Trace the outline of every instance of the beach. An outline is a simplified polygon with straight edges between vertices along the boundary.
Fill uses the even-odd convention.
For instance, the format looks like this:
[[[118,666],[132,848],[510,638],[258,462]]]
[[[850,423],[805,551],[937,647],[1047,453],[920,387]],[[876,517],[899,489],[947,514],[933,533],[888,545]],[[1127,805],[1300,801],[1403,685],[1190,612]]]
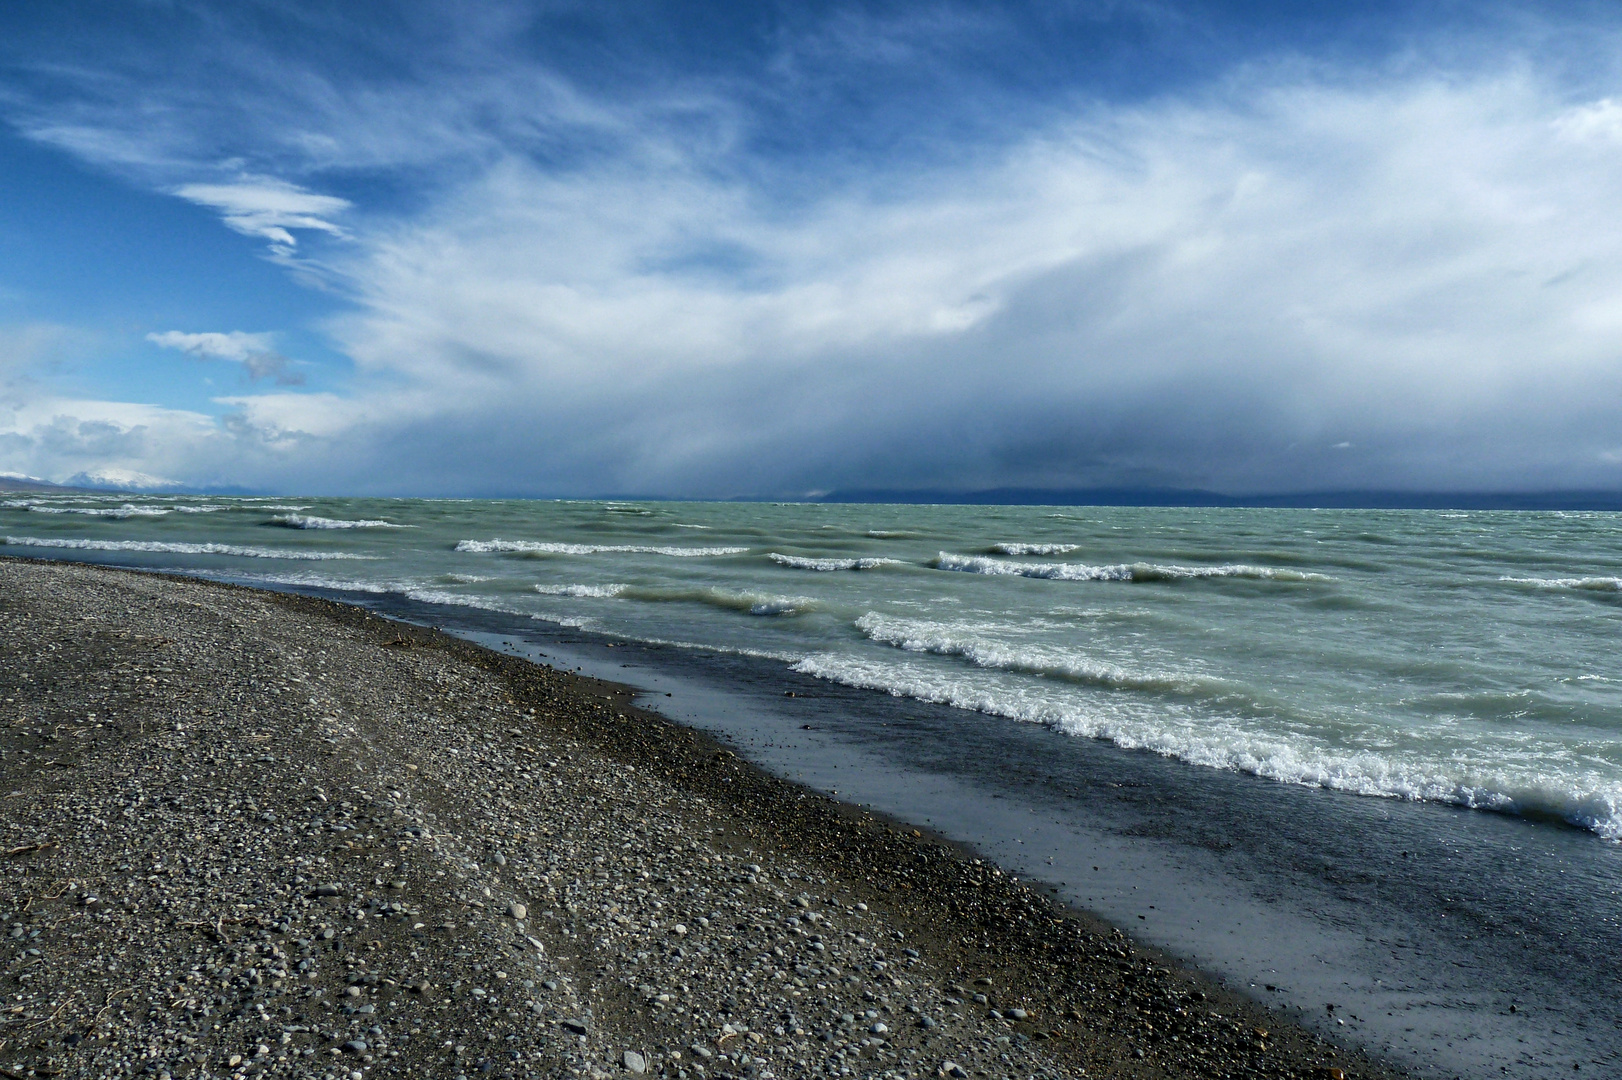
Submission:
[[[6,1008],[0,1067],[15,1075],[128,1076],[598,1076],[1227,1076],[1381,1076],[1378,1067],[1133,944],[1125,935],[923,830],[861,811],[759,771],[713,740],[637,708],[627,688],[570,675],[333,602],[76,564],[0,562],[3,671]]]

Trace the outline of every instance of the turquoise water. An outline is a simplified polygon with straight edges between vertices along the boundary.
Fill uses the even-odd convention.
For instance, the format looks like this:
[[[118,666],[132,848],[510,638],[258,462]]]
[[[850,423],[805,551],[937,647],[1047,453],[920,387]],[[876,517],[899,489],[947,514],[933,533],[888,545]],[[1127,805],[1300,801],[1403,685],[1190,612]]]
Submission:
[[[959,707],[967,723],[1024,723],[1283,782],[1562,820],[1611,840],[1622,838],[1622,680],[1613,656],[1622,617],[1622,516],[1607,513],[1002,507],[206,498],[56,495],[0,497],[4,552],[180,570],[234,580],[401,595],[420,602],[481,608],[631,639],[759,655],[818,678]]]

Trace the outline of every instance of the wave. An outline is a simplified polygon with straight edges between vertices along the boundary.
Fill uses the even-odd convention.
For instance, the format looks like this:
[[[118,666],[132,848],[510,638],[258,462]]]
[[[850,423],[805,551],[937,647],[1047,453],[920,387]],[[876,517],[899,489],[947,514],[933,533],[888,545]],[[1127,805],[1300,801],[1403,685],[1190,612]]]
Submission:
[[[2,539],[5,545],[84,550],[119,551],[231,556],[312,561],[341,560],[373,560],[375,556],[331,551],[306,551],[213,543],[202,543],[43,538],[6,536]]]
[[[621,595],[629,586],[621,584],[597,585],[572,584],[568,585],[538,585],[534,586],[535,591],[543,595],[563,596],[578,598],[615,598]]]
[[[128,504],[113,508],[95,507],[57,506],[19,500],[6,503],[7,508],[24,509],[35,513],[100,517],[122,520],[133,518],[150,517],[154,518],[169,515],[170,509],[166,507],[151,507]]]
[[[587,555],[602,553],[627,553],[650,554],[688,558],[725,556],[748,552],[748,547],[681,547],[607,544],[580,544],[549,542],[511,541],[494,539],[489,541],[465,540],[458,542],[452,550],[459,552],[492,553]]]
[[[176,512],[190,514],[206,514],[233,509],[230,506],[209,504],[207,505],[175,505],[170,508]]]
[[[1529,578],[1505,576],[1498,579],[1503,582],[1524,585],[1537,589],[1556,591],[1574,590],[1605,593],[1622,592],[1622,578],[1599,576],[1590,577],[1544,578]]]
[[[414,526],[399,525],[380,519],[336,519],[290,513],[273,516],[267,524],[296,529],[319,530],[364,529],[377,528],[410,528]]]
[[[941,552],[933,563],[936,569],[990,575],[1002,575],[1070,581],[1159,582],[1214,578],[1236,578],[1293,582],[1327,582],[1335,580],[1327,575],[1284,569],[1238,564],[1205,567],[1143,563],[1100,565],[1069,563],[1012,563],[990,558],[962,556]]]
[[[990,553],[1011,556],[1028,556],[1032,555],[1047,556],[1068,554],[1078,549],[1080,545],[1057,543],[997,543],[989,548]]]
[[[1215,696],[1228,696],[1236,689],[1211,679],[1169,673],[1137,672],[1050,649],[1028,646],[1023,649],[962,634],[958,628],[917,620],[901,619],[870,612],[857,619],[853,625],[870,640],[906,651],[963,659],[978,667],[1019,673],[1108,688],[1155,692],[1188,693],[1203,690]]]
[[[1239,720],[1160,701],[1117,697],[1080,703],[1040,693],[1040,687],[987,685],[983,678],[926,669],[913,662],[896,663],[839,653],[820,653],[793,663],[791,670],[835,683],[1045,726],[1072,736],[1102,739],[1126,749],[1150,751],[1198,765],[1361,795],[1440,803],[1531,818],[1561,821],[1612,840],[1622,840],[1622,784],[1593,772],[1553,776],[1537,768],[1505,768],[1492,761],[1404,760],[1398,755],[1324,743],[1308,734],[1258,731]]]
[[[906,564],[900,560],[874,557],[850,558],[814,558],[788,555],[772,552],[767,554],[771,560],[781,565],[796,569],[821,572],[848,571],[862,571],[875,569],[886,566],[901,566]]]

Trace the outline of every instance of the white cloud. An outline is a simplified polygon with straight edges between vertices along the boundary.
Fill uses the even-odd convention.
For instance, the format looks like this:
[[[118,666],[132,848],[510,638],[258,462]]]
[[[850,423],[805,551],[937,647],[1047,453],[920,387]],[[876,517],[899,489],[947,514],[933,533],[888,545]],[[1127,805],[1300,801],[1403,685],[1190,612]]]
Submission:
[[[167,331],[146,334],[146,340],[165,348],[177,349],[200,360],[223,360],[241,364],[250,378],[273,377],[279,385],[298,385],[305,381],[301,374],[288,371],[290,361],[274,349],[274,334],[235,331],[224,333],[215,332],[193,333]]]
[[[351,204],[345,199],[313,193],[287,182],[267,177],[248,177],[229,183],[187,183],[174,189],[174,195],[221,212],[224,223],[238,233],[270,240],[274,249],[289,253],[298,244],[290,229],[315,230],[336,236],[345,236],[344,230],[329,219],[349,208]]]
[[[260,171],[308,178],[324,168],[379,168],[416,185],[410,210],[361,207],[194,153],[191,177],[160,184],[289,254],[298,228],[345,236],[322,263],[355,307],[326,326],[358,371],[344,395],[246,394],[220,400],[236,411],[224,427],[194,436],[196,469],[230,466],[241,483],[345,489],[624,491],[719,494],[876,486],[1167,484],[1258,490],[1321,487],[1523,487],[1616,484],[1617,425],[1607,404],[1622,394],[1622,220],[1622,110],[1601,86],[1580,98],[1524,57],[1496,71],[1427,73],[1412,57],[1402,72],[1255,65],[1215,85],[1126,106],[1096,101],[948,159],[812,162],[751,151],[748,109],[712,90],[607,105],[523,63],[364,91],[302,76],[261,94],[262,117],[234,99],[215,117],[242,118]],[[143,150],[124,110],[75,110],[75,128],[122,134],[70,145],[171,175],[196,130],[164,125]],[[270,336],[168,332],[151,341],[269,375]],[[563,131],[592,133],[592,153],[551,152]]]

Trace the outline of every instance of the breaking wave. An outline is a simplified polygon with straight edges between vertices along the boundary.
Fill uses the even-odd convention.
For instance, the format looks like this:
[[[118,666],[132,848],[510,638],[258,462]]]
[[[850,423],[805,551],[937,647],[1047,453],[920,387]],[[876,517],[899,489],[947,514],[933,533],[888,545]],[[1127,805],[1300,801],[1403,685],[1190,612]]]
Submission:
[[[1059,543],[999,543],[991,546],[989,551],[994,554],[1013,556],[1047,556],[1068,554],[1078,549],[1080,545]]]
[[[1622,593],[1622,578],[1599,576],[1590,577],[1542,578],[1530,578],[1505,576],[1498,579],[1503,582],[1526,586],[1536,589],[1556,591],[1574,591],[1604,593]]]
[[[204,555],[221,555],[256,558],[317,561],[336,560],[373,560],[375,556],[340,552],[291,550],[215,543],[201,543],[44,538],[5,536],[3,541],[5,545],[84,550],[144,552]]]
[[[489,541],[465,540],[458,542],[453,548],[456,552],[533,554],[540,555],[588,555],[602,553],[627,553],[650,554],[687,558],[726,556],[747,553],[748,547],[680,547],[612,544],[583,544],[552,542],[511,541],[495,539]]]
[[[1025,684],[1004,685],[981,674],[934,669],[914,661],[894,661],[826,651],[791,664],[794,671],[836,683],[1046,726],[1072,736],[1106,740],[1123,748],[1150,751],[1198,765],[1361,795],[1443,803],[1461,807],[1564,822],[1612,840],[1622,840],[1622,784],[1588,771],[1565,775],[1483,761],[1433,759],[1329,745],[1308,734],[1259,729],[1252,723],[1158,698],[1138,698],[1130,675],[1125,681],[1095,680],[1101,687],[1128,691],[1082,702]],[[940,649],[972,660],[951,643],[935,642]],[[979,652],[980,659],[993,660],[990,652]]]
[[[290,513],[273,516],[267,524],[290,528],[312,530],[331,530],[385,528],[411,528],[415,526],[399,525],[380,519],[334,519],[318,516]]]
[[[596,585],[575,584],[565,585],[538,585],[534,586],[535,591],[543,595],[562,596],[578,598],[616,598],[630,586],[620,584]]]
[[[6,508],[21,509],[36,513],[62,515],[75,515],[123,520],[134,518],[153,518],[167,516],[171,508],[140,506],[128,503],[118,507],[87,507],[53,506],[25,500],[16,500],[5,504]]]
[[[1335,580],[1327,575],[1284,569],[1238,564],[1205,567],[1143,563],[1096,565],[1073,563],[1016,563],[983,557],[962,556],[941,552],[933,563],[937,569],[969,573],[1070,581],[1159,582],[1215,578],[1235,578],[1292,582],[1327,582]]]
[[[772,552],[767,555],[771,560],[781,565],[795,569],[823,572],[871,570],[886,566],[897,566],[906,565],[902,560],[874,557],[850,558],[813,558],[789,555]]]

